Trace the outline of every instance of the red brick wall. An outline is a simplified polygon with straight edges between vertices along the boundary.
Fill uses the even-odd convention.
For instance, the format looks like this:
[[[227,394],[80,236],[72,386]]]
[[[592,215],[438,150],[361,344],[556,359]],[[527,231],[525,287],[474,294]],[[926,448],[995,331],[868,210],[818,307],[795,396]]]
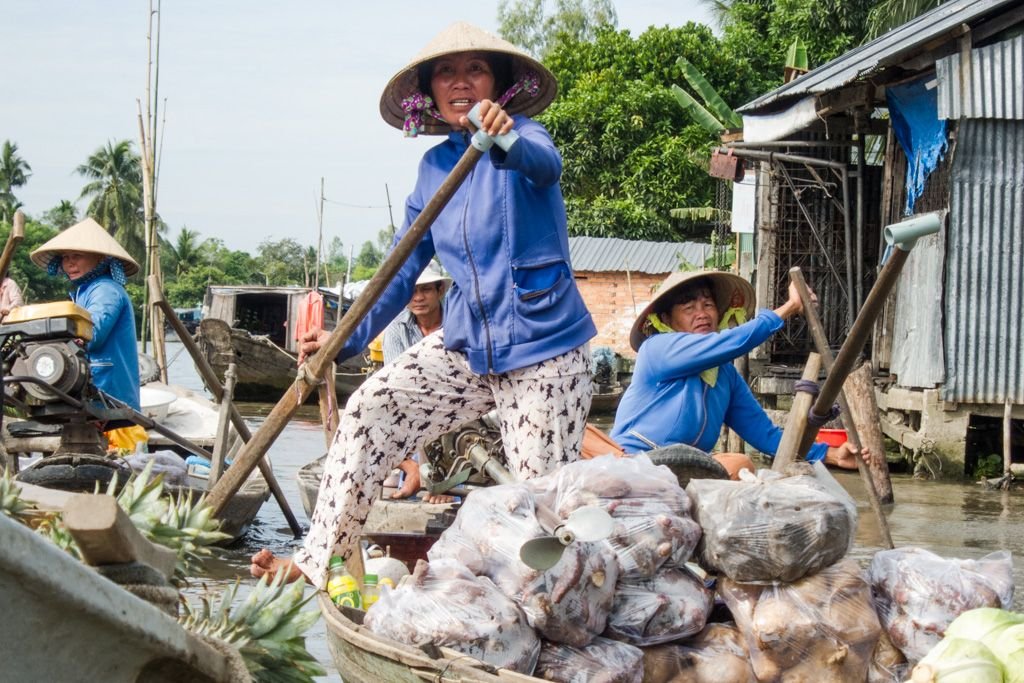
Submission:
[[[639,312],[650,300],[657,286],[667,277],[668,273],[657,274],[631,273],[628,279],[625,272],[605,272],[577,271],[575,275],[578,288],[592,316],[598,331],[597,335],[590,343],[592,349],[601,346],[607,346],[627,357],[635,357],[628,340],[629,331]]]

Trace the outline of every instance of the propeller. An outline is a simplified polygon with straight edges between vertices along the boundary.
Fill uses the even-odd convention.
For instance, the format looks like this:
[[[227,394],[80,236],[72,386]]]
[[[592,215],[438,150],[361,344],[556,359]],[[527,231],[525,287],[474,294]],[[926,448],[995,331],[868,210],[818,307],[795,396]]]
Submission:
[[[613,531],[614,523],[610,514],[599,506],[584,506],[576,509],[564,520],[544,504],[536,502],[536,512],[540,527],[551,535],[531,539],[520,548],[520,559],[534,570],[545,571],[558,563],[566,547],[575,541],[590,542],[606,539]],[[500,462],[493,458],[486,448],[478,442],[468,449],[467,456],[474,468],[489,475],[492,479],[500,484],[515,484],[515,480]]]

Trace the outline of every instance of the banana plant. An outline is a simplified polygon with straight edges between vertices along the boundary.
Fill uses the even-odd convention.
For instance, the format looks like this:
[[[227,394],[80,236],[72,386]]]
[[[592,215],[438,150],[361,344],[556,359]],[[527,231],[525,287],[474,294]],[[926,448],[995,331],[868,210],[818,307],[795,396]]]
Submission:
[[[727,129],[742,127],[742,117],[729,107],[700,71],[684,57],[679,57],[676,64],[682,69],[684,78],[703,101],[703,106],[687,91],[674,84],[671,89],[680,106],[692,116],[702,127],[715,134]]]

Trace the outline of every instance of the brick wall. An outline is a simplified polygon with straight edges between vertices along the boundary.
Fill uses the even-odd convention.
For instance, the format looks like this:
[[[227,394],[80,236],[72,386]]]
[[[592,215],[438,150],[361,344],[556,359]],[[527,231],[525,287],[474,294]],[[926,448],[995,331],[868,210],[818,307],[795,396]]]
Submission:
[[[601,346],[607,346],[626,357],[636,357],[629,345],[629,331],[638,313],[650,300],[657,286],[667,277],[668,273],[657,274],[631,273],[628,279],[625,272],[607,272],[577,271],[575,275],[578,288],[592,316],[598,331],[597,335],[590,343],[592,349]]]

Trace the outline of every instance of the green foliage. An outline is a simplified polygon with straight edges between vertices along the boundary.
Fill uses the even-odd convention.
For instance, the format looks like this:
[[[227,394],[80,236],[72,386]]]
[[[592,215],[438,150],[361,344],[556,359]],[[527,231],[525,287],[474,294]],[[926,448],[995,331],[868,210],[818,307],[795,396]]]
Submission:
[[[365,269],[376,269],[380,264],[384,256],[375,244],[370,241],[365,241],[355,260],[356,265]]]
[[[61,231],[73,225],[79,221],[78,211],[76,206],[70,200],[61,200],[57,205],[44,213],[41,220],[45,223]]]
[[[615,7],[611,0],[554,0],[554,8],[550,14],[546,13],[544,0],[500,0],[498,6],[499,35],[536,56],[544,58],[558,40],[588,41],[593,39],[600,27],[608,26],[614,28],[617,22]]]
[[[742,128],[742,119],[732,108],[728,106],[718,93],[716,89],[711,85],[700,71],[684,57],[680,57],[677,62],[681,69],[686,80],[693,89],[703,100],[707,108],[720,122],[718,131],[724,128]]]
[[[990,454],[983,457],[979,458],[974,471],[975,478],[981,480],[1003,476],[1004,464],[1003,459],[1000,455],[994,454]]]
[[[5,140],[0,151],[0,220],[11,222],[16,210],[21,206],[21,202],[16,198],[13,191],[26,183],[31,173],[31,167],[18,153],[18,146],[9,140]]]
[[[98,222],[141,264],[145,261],[145,243],[143,209],[143,193],[141,159],[134,151],[129,140],[110,141],[91,155],[86,162],[75,170],[89,181],[82,189],[80,198],[91,198],[86,212]]]
[[[905,23],[925,12],[937,7],[943,0],[882,0],[870,9],[867,21],[867,29],[865,38],[869,40],[881,35],[888,31]]]
[[[255,262],[256,269],[265,276],[264,283],[272,285],[306,285],[305,254],[305,248],[292,238],[287,238],[277,241],[266,240],[259,245]]]
[[[21,287],[26,303],[35,303],[68,299],[66,278],[50,277],[46,270],[34,264],[29,257],[30,253],[57,234],[56,230],[29,219],[26,222],[24,239],[14,253],[11,264],[9,274]],[[0,222],[0,244],[5,243],[10,233],[11,227],[9,223]]]

